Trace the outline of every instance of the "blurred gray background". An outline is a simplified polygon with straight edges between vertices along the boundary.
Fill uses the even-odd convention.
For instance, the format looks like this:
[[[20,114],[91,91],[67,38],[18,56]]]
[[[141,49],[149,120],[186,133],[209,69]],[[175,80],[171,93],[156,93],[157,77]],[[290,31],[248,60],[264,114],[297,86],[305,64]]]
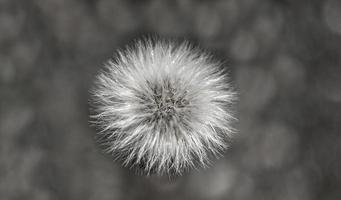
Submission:
[[[185,0],[170,1],[156,0],[97,0],[0,0],[0,200],[66,200],[163,199],[180,199],[285,200],[341,200],[341,1],[337,0],[207,0],[203,1]],[[139,176],[121,166],[107,155],[103,154],[94,141],[95,130],[88,126],[88,91],[96,74],[106,60],[112,56],[114,51],[131,42],[134,38],[153,33],[163,36],[185,38],[210,50],[219,58],[224,59],[231,72],[232,79],[240,94],[240,100],[237,107],[239,121],[235,125],[239,132],[230,149],[222,159],[214,161],[210,169],[193,170],[181,177],[171,179]]]

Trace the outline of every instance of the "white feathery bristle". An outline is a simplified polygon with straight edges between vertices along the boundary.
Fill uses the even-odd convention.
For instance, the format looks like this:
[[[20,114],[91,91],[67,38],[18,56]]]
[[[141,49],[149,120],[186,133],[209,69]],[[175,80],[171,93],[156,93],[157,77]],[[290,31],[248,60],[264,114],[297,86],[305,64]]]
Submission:
[[[231,121],[233,117],[230,110],[235,98],[235,94],[229,83],[228,75],[220,62],[215,62],[209,54],[192,46],[186,42],[178,43],[171,41],[145,39],[137,41],[131,46],[122,51],[118,51],[117,57],[111,60],[105,65],[105,69],[97,77],[95,86],[92,92],[92,100],[95,110],[95,114],[91,116],[93,122],[100,130],[99,135],[103,137],[101,143],[106,145],[108,152],[122,160],[124,165],[141,168],[146,174],[156,173],[160,174],[180,174],[185,170],[199,166],[206,166],[209,162],[209,155],[218,156],[228,145],[227,140],[232,134]]]

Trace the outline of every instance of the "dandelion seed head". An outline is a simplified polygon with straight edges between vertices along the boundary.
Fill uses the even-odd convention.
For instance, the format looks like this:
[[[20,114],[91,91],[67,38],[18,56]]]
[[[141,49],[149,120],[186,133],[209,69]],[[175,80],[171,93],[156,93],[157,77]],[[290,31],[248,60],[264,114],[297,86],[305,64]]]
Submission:
[[[209,155],[217,156],[228,146],[227,139],[231,137],[232,130],[231,123],[232,118],[231,107],[235,98],[235,94],[230,84],[226,70],[220,62],[214,61],[211,55],[191,45],[187,42],[178,43],[171,41],[146,39],[138,41],[133,45],[117,52],[117,56],[106,63],[103,71],[97,76],[95,85],[92,91],[92,101],[95,113],[91,116],[92,122],[100,129],[99,134],[102,138],[101,143],[105,145],[108,152],[122,160],[124,166],[137,167],[147,174],[155,173],[159,174],[172,173],[180,174],[185,170],[199,166],[206,166],[209,162]]]

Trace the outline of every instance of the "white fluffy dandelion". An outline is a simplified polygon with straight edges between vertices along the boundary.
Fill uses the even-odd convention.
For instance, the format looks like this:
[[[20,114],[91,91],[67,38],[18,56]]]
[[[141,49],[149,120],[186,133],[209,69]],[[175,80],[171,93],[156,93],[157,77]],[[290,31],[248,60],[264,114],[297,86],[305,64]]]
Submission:
[[[181,173],[185,170],[199,165],[204,166],[208,165],[210,155],[218,156],[228,145],[226,140],[230,138],[232,131],[230,122],[233,118],[230,108],[236,96],[231,88],[226,71],[219,62],[214,61],[209,54],[192,46],[186,42],[180,43],[169,41],[153,40],[147,39],[141,41],[137,41],[134,45],[118,52],[117,57],[111,60],[105,65],[105,69],[97,77],[96,83],[92,93],[92,100],[95,110],[95,114],[91,116],[94,123],[99,127],[102,138],[102,143],[106,145],[108,151],[122,160],[124,165],[141,168],[147,174]]]

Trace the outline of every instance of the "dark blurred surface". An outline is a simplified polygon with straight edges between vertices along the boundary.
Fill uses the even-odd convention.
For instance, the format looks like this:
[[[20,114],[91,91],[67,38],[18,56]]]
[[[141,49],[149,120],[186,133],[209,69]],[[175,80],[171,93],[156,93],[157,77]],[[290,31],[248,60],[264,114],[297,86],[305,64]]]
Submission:
[[[341,0],[264,0],[195,1],[191,0],[165,1],[72,0],[0,0],[0,199],[68,200],[107,199],[208,199],[263,200],[267,199],[294,200],[339,200],[341,196]],[[214,161],[210,169],[195,171],[174,179],[137,176],[103,154],[94,141],[95,130],[88,127],[88,91],[96,74],[102,65],[114,52],[135,38],[150,33],[173,37],[184,37],[214,52],[220,58],[224,58],[231,71],[232,78],[240,94],[238,109],[239,122],[235,126],[240,130],[231,148],[221,160]]]

